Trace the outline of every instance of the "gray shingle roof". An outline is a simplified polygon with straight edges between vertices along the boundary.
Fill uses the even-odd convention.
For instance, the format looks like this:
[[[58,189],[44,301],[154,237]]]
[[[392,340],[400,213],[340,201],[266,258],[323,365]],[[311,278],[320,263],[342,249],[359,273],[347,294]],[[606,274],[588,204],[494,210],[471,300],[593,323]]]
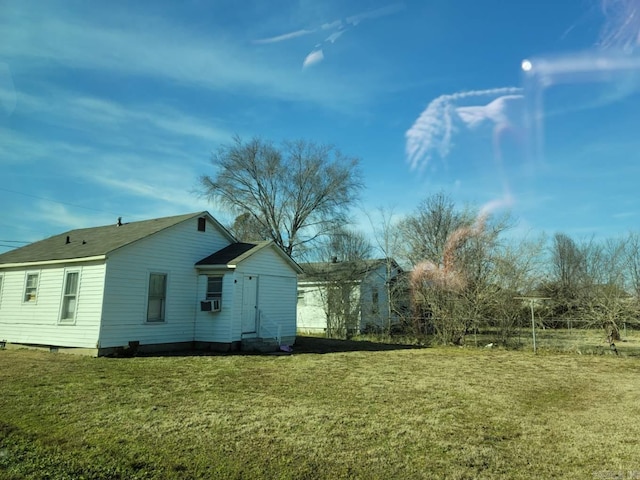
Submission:
[[[73,230],[36,242],[0,255],[0,265],[16,263],[39,262],[80,258],[104,255],[126,245],[134,242],[192,218],[208,214],[207,211],[128,223],[117,226],[115,223],[111,225]]]
[[[232,262],[237,258],[258,246],[258,243],[249,243],[238,242],[229,245],[207,257],[197,262],[196,265],[204,266],[205,265],[209,266],[218,265],[226,265]],[[261,242],[265,244],[269,242]]]
[[[300,277],[300,281],[320,281],[343,280],[347,278],[351,280],[361,280],[368,273],[386,264],[386,259],[365,259],[367,260],[328,262],[301,263],[300,267],[304,270],[304,274]],[[395,261],[391,260],[394,268],[399,268]]]
[[[239,242],[233,243],[194,264],[199,267],[218,267],[222,266],[234,268],[238,264],[262,249],[270,247],[288,263],[296,273],[302,273],[300,266],[288,255],[271,240],[263,241],[249,243]]]

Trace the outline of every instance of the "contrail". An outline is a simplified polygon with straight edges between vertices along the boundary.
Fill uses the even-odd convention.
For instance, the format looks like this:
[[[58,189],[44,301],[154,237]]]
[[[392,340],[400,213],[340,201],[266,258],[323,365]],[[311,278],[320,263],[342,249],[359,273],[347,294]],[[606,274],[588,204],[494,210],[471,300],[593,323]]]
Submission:
[[[468,119],[472,112],[475,116],[473,121],[477,121],[479,112],[476,107],[457,107],[457,103],[461,100],[478,97],[504,95],[509,97],[522,94],[522,88],[512,87],[499,88],[480,90],[465,91],[442,95],[431,101],[427,107],[405,134],[407,160],[412,170],[426,167],[436,153],[442,158],[446,157],[450,152],[454,130],[454,118],[461,118],[464,122],[464,114]],[[499,104],[492,110],[494,117],[500,118]],[[485,114],[485,119],[496,121]],[[476,108],[475,112],[469,109]],[[460,112],[461,108],[467,109]]]

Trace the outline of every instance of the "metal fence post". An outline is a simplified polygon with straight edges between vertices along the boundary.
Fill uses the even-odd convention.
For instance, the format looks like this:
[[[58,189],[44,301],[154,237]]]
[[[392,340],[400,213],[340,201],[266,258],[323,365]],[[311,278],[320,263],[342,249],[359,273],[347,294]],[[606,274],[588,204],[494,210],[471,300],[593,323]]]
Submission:
[[[535,322],[534,309],[534,300],[532,299],[531,298],[530,303],[531,314],[532,326],[533,350],[534,354],[537,353],[536,344]]]

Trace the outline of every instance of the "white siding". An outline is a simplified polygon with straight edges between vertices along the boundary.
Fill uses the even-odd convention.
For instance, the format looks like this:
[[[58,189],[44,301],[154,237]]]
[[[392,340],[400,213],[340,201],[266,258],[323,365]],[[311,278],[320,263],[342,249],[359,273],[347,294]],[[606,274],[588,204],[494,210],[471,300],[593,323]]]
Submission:
[[[297,275],[290,265],[281,255],[276,252],[275,247],[267,246],[244,260],[238,266],[236,271],[244,274],[248,274],[257,272],[262,273],[267,273],[274,276],[292,277],[297,278]]]
[[[297,330],[302,333],[322,333],[326,332],[327,324],[325,307],[322,293],[323,293],[322,287],[314,283],[300,283],[297,288],[300,293],[300,298],[297,302]]]
[[[241,316],[242,279],[244,275],[256,275],[258,279],[258,306],[262,331],[258,336],[268,337],[275,334],[279,331],[281,336],[284,340],[292,342],[296,333],[296,311],[297,275],[288,262],[283,258],[271,247],[266,247],[243,261],[236,269],[236,277],[235,292],[237,300],[236,305],[236,317],[238,321],[234,322],[233,334],[234,340],[241,340],[240,320]]]
[[[370,326],[385,328],[389,326],[388,298],[386,286],[386,266],[381,264],[378,268],[368,273],[361,283],[359,289],[356,293],[356,299],[359,294],[360,308],[360,317],[359,326],[360,332]],[[305,282],[300,284],[299,289],[303,297],[298,303],[298,331],[305,333],[322,333],[327,330],[324,294],[324,288],[320,282]],[[378,304],[376,309],[373,304],[373,291],[378,291]],[[398,320],[393,316],[392,323]]]
[[[258,301],[261,331],[259,336],[266,337],[271,337],[277,333],[282,338],[293,339],[296,334],[296,287],[297,283],[296,278],[266,275],[261,275],[259,279]]]
[[[14,268],[0,272],[3,277],[2,296],[0,300],[0,339],[15,343],[51,345],[66,347],[96,348],[100,323],[100,316],[103,294],[105,265],[102,261],[98,263],[46,266],[26,270]],[[67,270],[80,272],[75,321],[68,324],[60,324],[59,319],[61,311],[62,295],[65,274]],[[26,273],[39,273],[36,301],[24,302]]]
[[[197,219],[195,217],[109,254],[107,265],[104,308],[100,343],[101,348],[125,346],[131,341],[139,341],[141,345],[193,341],[196,337],[196,317],[202,295],[198,288],[198,274],[193,264],[227,245],[228,241],[211,223],[207,223],[206,232],[197,231]],[[146,322],[149,274],[153,273],[167,273],[167,292],[164,323],[150,323]]]
[[[242,272],[238,273],[236,270],[233,274],[234,281],[233,286],[233,295],[234,301],[231,307],[231,335],[232,341],[240,341],[242,337],[242,312],[243,290],[243,277]]]
[[[232,271],[223,276],[222,299],[221,312],[212,312],[200,311],[199,304],[200,300],[205,300],[207,285],[207,274],[203,274],[199,276],[198,285],[198,301],[196,318],[195,341],[211,342],[232,343],[231,327],[234,313],[234,276]]]
[[[368,273],[363,281],[361,285],[360,297],[361,303],[361,319],[360,330],[364,329],[371,325],[376,327],[383,328],[387,327],[389,314],[386,284],[386,265],[381,265],[375,270]],[[373,304],[373,293],[375,290],[378,294],[378,304],[376,309]]]

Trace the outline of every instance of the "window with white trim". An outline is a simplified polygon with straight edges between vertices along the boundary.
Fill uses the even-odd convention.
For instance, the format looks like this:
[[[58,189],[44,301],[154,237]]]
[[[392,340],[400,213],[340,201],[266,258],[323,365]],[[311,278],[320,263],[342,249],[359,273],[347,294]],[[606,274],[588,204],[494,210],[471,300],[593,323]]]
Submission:
[[[379,312],[379,292],[377,287],[372,287],[372,309],[371,307],[372,314],[378,314]]]
[[[207,281],[207,288],[206,299],[212,303],[212,311],[217,311],[221,309],[222,291],[222,286],[223,276],[208,276]]]
[[[306,304],[305,291],[303,290],[298,290],[297,293],[297,305],[300,306],[305,306]]]
[[[161,273],[151,273],[149,277],[148,302],[147,315],[147,322],[165,322],[166,295],[167,279],[167,274]]]
[[[39,273],[29,273],[26,275],[25,286],[25,291],[23,301],[26,302],[35,302],[37,297],[38,282],[39,278]]]
[[[63,322],[74,322],[76,314],[79,282],[79,271],[66,271],[63,289],[62,307],[60,321]]]

